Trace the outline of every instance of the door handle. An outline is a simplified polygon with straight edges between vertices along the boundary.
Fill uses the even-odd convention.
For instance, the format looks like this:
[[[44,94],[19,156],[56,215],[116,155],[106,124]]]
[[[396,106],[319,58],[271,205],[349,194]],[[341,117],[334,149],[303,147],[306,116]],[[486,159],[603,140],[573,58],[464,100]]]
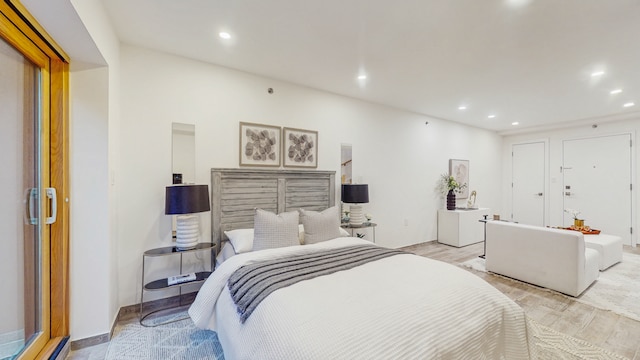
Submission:
[[[539,196],[543,196],[543,194],[544,193],[540,192],[533,195]]]
[[[57,216],[57,197],[55,188],[47,188],[45,189],[47,198],[51,199],[51,216],[46,218],[45,220],[45,224],[52,224],[56,222]]]
[[[25,190],[25,209],[24,218],[25,224],[30,225],[38,225],[38,220],[36,215],[33,210],[36,209],[37,203],[37,188],[29,188]]]

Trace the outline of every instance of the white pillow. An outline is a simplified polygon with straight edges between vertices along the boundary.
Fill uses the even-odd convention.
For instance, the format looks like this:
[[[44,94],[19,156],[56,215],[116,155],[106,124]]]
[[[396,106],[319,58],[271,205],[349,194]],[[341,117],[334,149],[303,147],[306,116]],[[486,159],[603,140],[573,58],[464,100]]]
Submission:
[[[312,244],[341,237],[340,228],[340,211],[337,205],[320,212],[299,209],[301,221],[304,227],[304,244]]]
[[[339,229],[340,232],[340,236],[343,237],[350,237],[351,235],[347,230],[341,227]]]
[[[305,244],[304,239],[304,225],[300,224],[299,225],[299,239],[300,245],[304,245]],[[341,227],[339,227],[340,237],[350,237],[351,235],[348,231]]]
[[[254,237],[254,229],[234,229],[236,230],[224,231],[224,233],[227,237],[231,243],[233,247],[236,254],[252,251],[253,247]]]
[[[257,208],[254,217],[254,232],[253,249],[254,251],[266,249],[290,246],[299,245],[299,215],[297,211],[281,213],[277,215],[273,213]]]

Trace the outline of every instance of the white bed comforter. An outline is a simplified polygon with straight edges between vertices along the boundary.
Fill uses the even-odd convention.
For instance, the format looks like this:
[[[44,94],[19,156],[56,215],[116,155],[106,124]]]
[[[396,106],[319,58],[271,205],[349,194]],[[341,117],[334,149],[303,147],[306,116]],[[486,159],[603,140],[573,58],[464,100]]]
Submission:
[[[242,265],[283,255],[307,253],[319,248],[338,247],[370,243],[358,238],[341,238],[317,244],[266,250],[237,255],[224,262],[203,285],[189,312],[196,326],[216,331],[227,360],[244,359],[507,359],[529,359],[525,314],[519,306],[483,280],[464,270],[448,264],[414,255],[398,255],[369,263],[356,268],[309,280],[278,290],[265,299],[242,325],[226,285],[230,275]]]

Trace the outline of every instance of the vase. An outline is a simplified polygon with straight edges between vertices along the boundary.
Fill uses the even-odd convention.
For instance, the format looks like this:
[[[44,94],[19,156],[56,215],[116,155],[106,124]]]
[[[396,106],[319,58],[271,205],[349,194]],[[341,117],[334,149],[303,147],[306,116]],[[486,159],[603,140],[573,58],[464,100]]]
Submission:
[[[454,210],[456,206],[456,196],[453,190],[449,190],[449,191],[447,194],[447,210]]]
[[[574,224],[575,228],[579,229],[583,229],[584,227],[584,220],[582,219],[574,219]]]

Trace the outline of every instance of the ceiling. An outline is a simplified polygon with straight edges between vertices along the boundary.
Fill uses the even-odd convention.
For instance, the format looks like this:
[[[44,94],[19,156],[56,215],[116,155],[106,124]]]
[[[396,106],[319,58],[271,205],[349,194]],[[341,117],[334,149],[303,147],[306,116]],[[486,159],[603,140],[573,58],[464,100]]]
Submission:
[[[506,133],[510,132],[640,117],[640,3],[636,0],[371,0],[103,0],[121,41],[264,76],[430,116]],[[228,32],[232,37],[226,40],[219,37],[221,31]],[[604,71],[601,76],[590,76],[596,71]],[[610,94],[613,89],[622,89],[622,93]],[[366,75],[368,79],[358,80],[358,75]],[[623,107],[631,101],[635,106]]]

